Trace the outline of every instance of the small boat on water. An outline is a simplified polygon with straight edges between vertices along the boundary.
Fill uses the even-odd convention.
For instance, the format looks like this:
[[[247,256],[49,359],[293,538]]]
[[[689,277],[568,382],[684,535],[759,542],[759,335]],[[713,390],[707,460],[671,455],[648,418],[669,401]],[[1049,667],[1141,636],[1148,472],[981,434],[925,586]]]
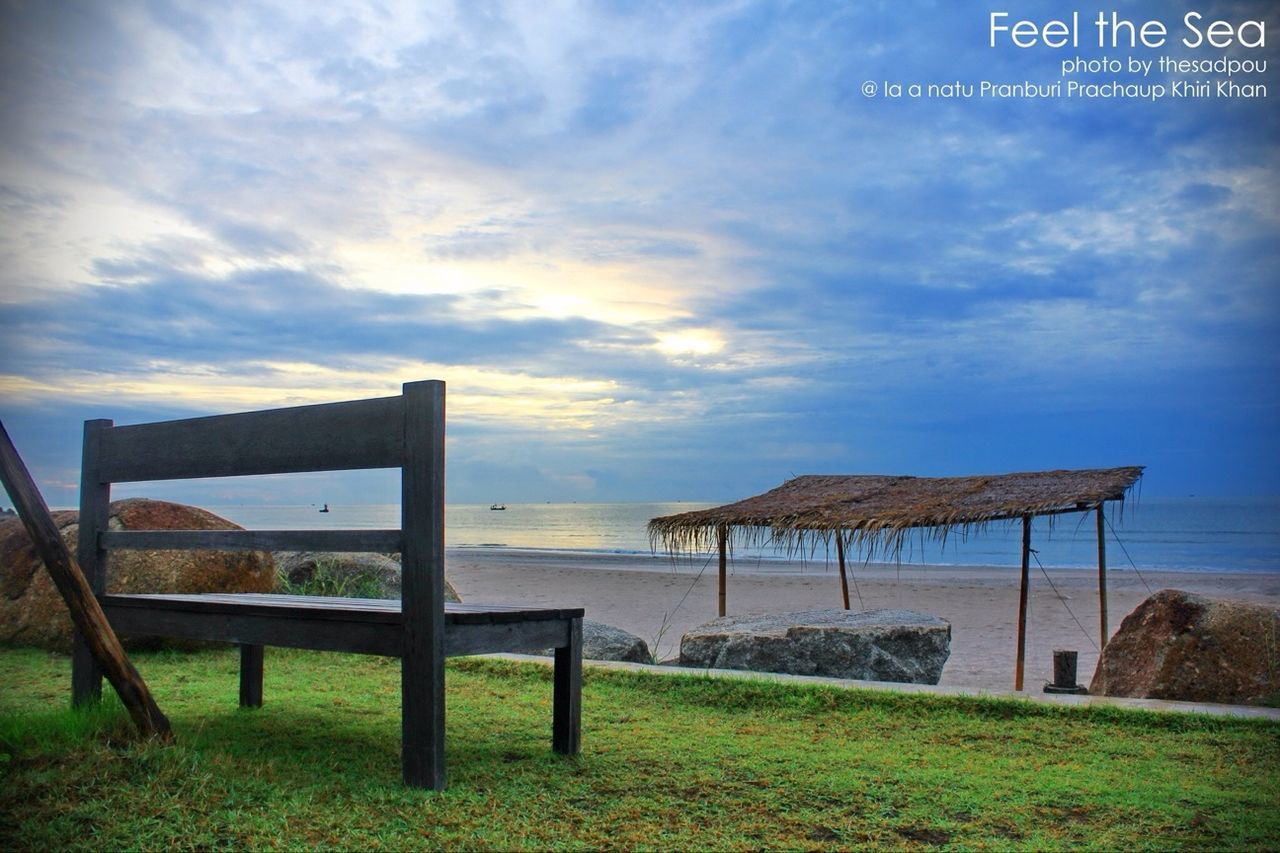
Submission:
[[[321,509],[317,512],[324,513],[329,513],[330,511],[329,505],[326,502]]]
[[[505,511],[506,509],[505,504],[501,504],[495,503],[488,508],[492,511]]]

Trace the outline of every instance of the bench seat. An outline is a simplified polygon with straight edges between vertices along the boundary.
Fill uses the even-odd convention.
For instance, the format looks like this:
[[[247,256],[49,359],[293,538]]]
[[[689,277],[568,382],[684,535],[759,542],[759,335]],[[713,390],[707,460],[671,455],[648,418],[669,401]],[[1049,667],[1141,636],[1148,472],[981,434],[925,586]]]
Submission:
[[[394,656],[399,656],[403,645],[404,623],[400,599],[366,599],[251,593],[208,593],[200,594],[112,594],[98,597],[112,625],[122,634],[158,636]],[[445,603],[445,654],[451,656],[506,651],[534,651],[568,645],[572,620],[583,618],[583,608],[533,608],[521,606]]]

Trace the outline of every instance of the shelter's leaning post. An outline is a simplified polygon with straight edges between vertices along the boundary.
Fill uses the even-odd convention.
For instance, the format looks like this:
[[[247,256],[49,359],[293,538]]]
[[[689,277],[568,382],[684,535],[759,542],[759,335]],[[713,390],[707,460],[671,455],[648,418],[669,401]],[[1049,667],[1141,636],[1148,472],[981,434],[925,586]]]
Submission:
[[[836,530],[835,536],[842,592],[843,604],[845,610],[851,610],[850,603],[848,581],[846,571],[846,566],[845,549],[842,534],[840,530]]]
[[[1019,691],[1023,690],[1026,637],[1026,626],[1028,599],[1031,534],[1031,515],[1023,515],[1022,520],[1022,548],[1017,647],[1015,677],[1015,690]]]
[[[1097,506],[1097,534],[1098,556],[1099,589],[1100,626],[1101,640],[1099,646],[1099,654],[1105,649],[1109,637],[1106,577],[1106,558],[1104,506],[1105,502],[1100,501]]]
[[[727,546],[728,528],[725,524],[718,528],[719,561],[718,566],[718,615],[723,618],[726,614],[727,558]]]

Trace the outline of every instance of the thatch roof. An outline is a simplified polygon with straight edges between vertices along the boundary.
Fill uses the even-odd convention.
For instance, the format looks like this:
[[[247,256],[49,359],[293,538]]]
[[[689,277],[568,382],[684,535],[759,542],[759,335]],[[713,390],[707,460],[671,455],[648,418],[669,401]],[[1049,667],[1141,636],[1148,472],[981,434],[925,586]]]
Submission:
[[[806,538],[839,536],[848,543],[896,552],[911,529],[932,528],[932,534],[943,540],[950,531],[1023,517],[1089,510],[1111,500],[1121,500],[1142,475],[1143,466],[1103,469],[1065,470],[962,477],[922,477],[866,475],[809,475],[796,477],[768,492],[727,505],[651,519],[648,526],[651,543],[671,551],[705,551],[716,547],[720,530],[726,528],[730,537],[753,544],[768,542],[792,548],[802,547]]]

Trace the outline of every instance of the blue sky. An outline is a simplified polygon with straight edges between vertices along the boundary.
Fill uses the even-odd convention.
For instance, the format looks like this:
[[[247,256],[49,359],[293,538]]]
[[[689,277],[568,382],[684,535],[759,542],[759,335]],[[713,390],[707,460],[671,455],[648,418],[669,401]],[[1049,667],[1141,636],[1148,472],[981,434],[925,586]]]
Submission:
[[[456,501],[729,500],[766,490],[793,474],[827,472],[941,475],[1144,463],[1146,495],[1280,493],[1280,299],[1280,132],[1277,13],[1262,3],[632,2],[175,3],[0,3],[0,415],[53,506],[76,502],[81,421],[96,416],[127,422],[395,394],[403,381],[437,377],[449,382],[449,498]],[[1060,62],[1073,57],[1266,59],[1269,71],[1235,79],[1270,86],[1269,98],[889,98],[883,83],[1144,82],[1128,73],[1064,78]],[[1168,24],[1171,44],[1161,48],[1076,48],[988,46],[990,11],[1037,21],[1102,12]],[[396,494],[384,476],[322,476],[206,485],[198,495],[160,483],[116,491],[207,501],[387,502]],[[1187,10],[1232,22],[1263,21],[1268,46],[1188,49],[1178,42]]]

